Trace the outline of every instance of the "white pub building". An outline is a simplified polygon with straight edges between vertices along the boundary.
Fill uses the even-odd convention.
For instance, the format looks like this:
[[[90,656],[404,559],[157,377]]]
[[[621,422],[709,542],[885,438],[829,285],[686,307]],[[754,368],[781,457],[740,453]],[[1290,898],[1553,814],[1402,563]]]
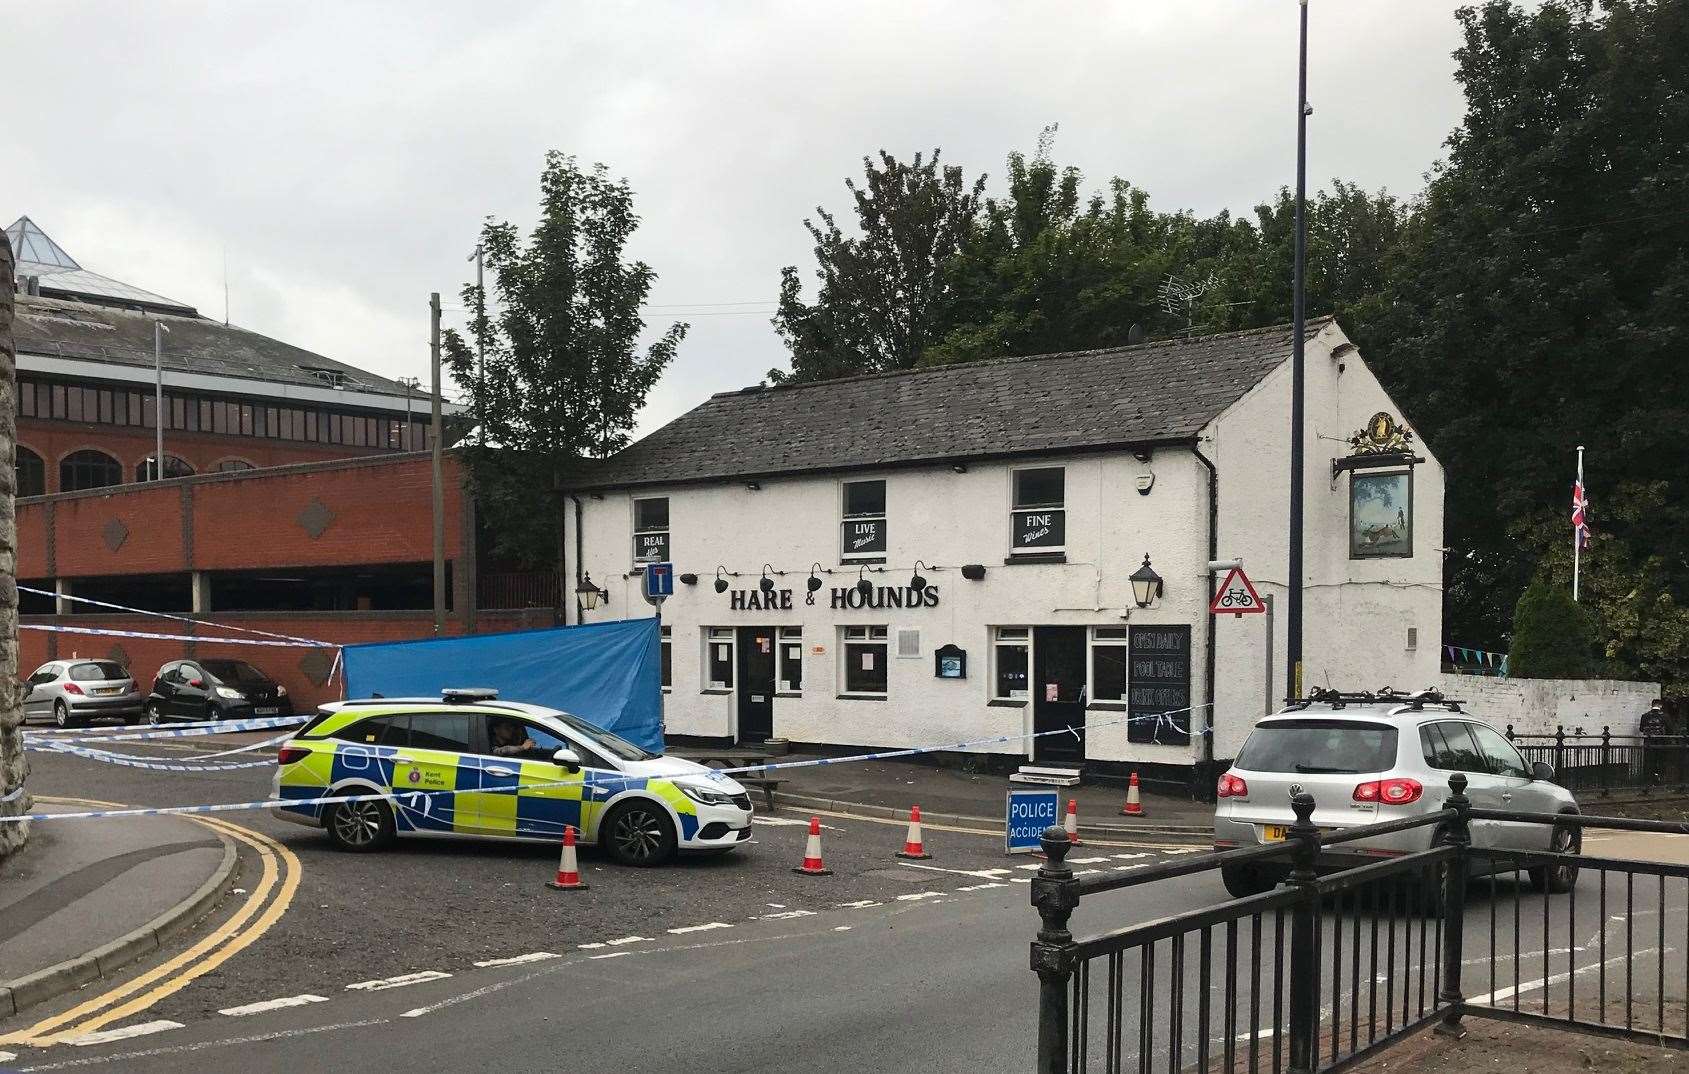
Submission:
[[[662,610],[665,723],[671,739],[909,748],[1017,735],[1017,741],[972,746],[974,752],[1187,779],[1207,760],[1231,757],[1254,721],[1285,697],[1283,603],[1286,582],[1291,329],[1280,327],[1094,351],[1014,358],[720,394],[603,463],[576,487],[566,539],[580,587],[603,597],[586,621],[651,615],[639,592],[642,562],[673,561],[679,583]],[[1333,318],[1307,325],[1305,685],[1421,689],[1437,679],[1441,635],[1443,475]],[[1268,614],[1209,614],[1225,560],[1241,561]]]

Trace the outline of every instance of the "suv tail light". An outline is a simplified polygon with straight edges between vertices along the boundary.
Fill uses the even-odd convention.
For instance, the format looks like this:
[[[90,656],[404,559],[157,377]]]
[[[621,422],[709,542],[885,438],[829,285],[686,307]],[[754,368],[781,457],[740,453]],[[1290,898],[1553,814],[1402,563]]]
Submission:
[[[85,694],[80,686],[73,682],[67,682],[63,684],[63,689],[65,693],[81,696]]]
[[[307,748],[295,746],[283,746],[278,750],[277,757],[278,766],[286,766],[304,759],[312,752]]]
[[[1230,773],[1225,773],[1219,779],[1217,786],[1217,797],[1221,798],[1236,797],[1246,797],[1249,793],[1246,781]]]
[[[1418,800],[1423,795],[1423,786],[1419,781],[1405,777],[1373,781],[1357,785],[1353,794],[1353,800],[1358,802],[1377,803],[1396,805],[1410,804]]]

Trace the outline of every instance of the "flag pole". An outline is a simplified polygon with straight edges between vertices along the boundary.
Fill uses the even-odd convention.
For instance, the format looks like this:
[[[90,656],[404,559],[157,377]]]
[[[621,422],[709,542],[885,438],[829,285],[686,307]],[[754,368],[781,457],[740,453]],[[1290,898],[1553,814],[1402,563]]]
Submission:
[[[1574,558],[1573,597],[1575,603],[1579,600],[1579,581],[1582,538],[1583,533],[1582,528],[1575,526],[1573,536]],[[1577,446],[1577,481],[1580,492],[1583,488],[1583,464],[1584,446]]]

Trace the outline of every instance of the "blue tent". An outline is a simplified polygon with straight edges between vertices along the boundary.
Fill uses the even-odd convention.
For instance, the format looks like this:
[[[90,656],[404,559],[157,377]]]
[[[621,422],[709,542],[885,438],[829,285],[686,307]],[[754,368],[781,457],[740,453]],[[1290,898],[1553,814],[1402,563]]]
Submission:
[[[345,646],[344,652],[347,698],[365,698],[377,693],[387,697],[429,697],[451,687],[493,687],[503,699],[537,704],[572,712],[651,751],[662,751],[659,625],[655,617],[539,630]]]

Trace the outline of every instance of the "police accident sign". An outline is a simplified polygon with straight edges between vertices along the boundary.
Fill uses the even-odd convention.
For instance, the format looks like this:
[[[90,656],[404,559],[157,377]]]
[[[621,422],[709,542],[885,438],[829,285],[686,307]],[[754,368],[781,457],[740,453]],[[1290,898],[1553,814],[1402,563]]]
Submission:
[[[1039,839],[1044,830],[1059,823],[1059,792],[1055,790],[1011,790],[1007,793],[1005,839],[1005,849],[1008,854],[1029,853],[1040,849]]]

